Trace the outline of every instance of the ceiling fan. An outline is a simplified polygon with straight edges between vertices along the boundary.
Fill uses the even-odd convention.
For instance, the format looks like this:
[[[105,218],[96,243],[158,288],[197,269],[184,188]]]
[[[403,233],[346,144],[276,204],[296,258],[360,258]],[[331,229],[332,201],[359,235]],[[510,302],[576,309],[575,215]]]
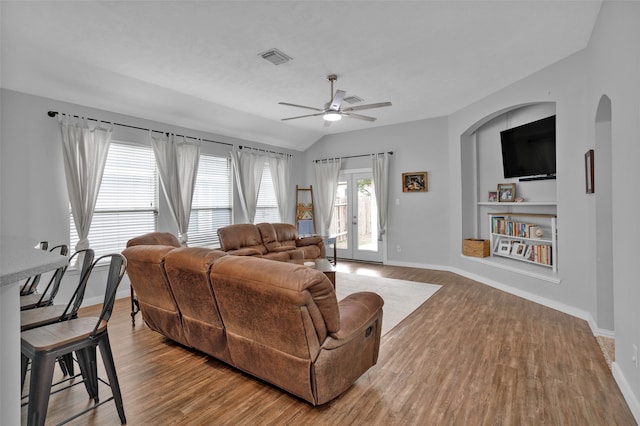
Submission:
[[[283,121],[316,116],[323,116],[325,126],[329,126],[331,122],[340,120],[343,116],[373,122],[377,118],[354,113],[356,111],[391,106],[392,102],[384,102],[362,105],[353,106],[342,108],[343,99],[347,92],[340,90],[333,91],[333,84],[337,81],[337,77],[334,73],[326,77],[331,85],[330,101],[324,105],[324,108],[318,108],[289,103],[283,102],[279,102],[280,105],[290,106],[312,110],[317,112],[313,114],[284,118],[281,120]]]

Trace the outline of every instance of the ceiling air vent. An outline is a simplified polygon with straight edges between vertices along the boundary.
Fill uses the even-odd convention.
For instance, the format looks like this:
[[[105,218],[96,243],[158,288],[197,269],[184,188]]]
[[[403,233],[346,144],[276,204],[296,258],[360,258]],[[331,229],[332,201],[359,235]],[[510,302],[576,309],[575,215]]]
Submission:
[[[274,48],[260,54],[261,57],[275,65],[279,65],[289,61],[293,59],[277,49]]]
[[[361,98],[355,95],[352,95],[345,97],[343,100],[348,103],[351,104],[362,102],[364,99]]]

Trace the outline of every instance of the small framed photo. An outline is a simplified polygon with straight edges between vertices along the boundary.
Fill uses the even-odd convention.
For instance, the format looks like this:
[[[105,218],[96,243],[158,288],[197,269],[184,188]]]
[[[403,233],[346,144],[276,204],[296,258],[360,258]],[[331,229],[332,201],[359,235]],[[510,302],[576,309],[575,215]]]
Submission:
[[[403,192],[428,192],[428,176],[427,172],[414,172],[410,173],[402,173],[402,188]]]
[[[512,249],[511,254],[512,256],[521,257],[525,257],[526,252],[527,248],[527,245],[523,243],[514,243]]]
[[[489,191],[488,194],[488,201],[491,202],[497,202],[498,200],[498,196],[496,191]]]
[[[594,150],[590,148],[585,154],[585,170],[586,194],[592,194],[595,192],[594,181]]]
[[[498,202],[514,202],[516,197],[515,198],[516,192],[516,183],[505,183],[503,184],[498,184],[497,190],[498,196]]]
[[[509,255],[511,250],[511,243],[508,241],[502,241],[499,246],[498,251],[499,254],[505,255]]]

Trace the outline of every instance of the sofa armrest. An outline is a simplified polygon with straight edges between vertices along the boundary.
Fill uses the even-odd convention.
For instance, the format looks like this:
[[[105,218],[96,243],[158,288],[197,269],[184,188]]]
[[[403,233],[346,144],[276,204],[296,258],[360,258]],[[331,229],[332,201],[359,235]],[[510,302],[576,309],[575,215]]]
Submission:
[[[339,302],[340,326],[339,330],[335,333],[331,333],[322,346],[325,349],[334,349],[340,347],[354,336],[367,329],[376,318],[382,315],[382,309],[384,302],[380,296],[372,292],[358,292],[349,295]]]
[[[310,237],[306,237],[297,239],[296,242],[296,246],[299,247],[307,246],[321,243],[323,240],[321,237],[317,236],[312,236]]]
[[[256,249],[252,248],[242,248],[240,249],[234,250],[230,250],[226,252],[228,254],[238,256],[256,256],[261,257],[262,253]]]

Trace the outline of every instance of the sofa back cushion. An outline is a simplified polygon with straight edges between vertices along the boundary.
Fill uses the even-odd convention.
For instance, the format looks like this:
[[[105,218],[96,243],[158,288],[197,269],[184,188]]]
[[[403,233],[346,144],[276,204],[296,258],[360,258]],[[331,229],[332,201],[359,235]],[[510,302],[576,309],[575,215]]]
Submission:
[[[293,225],[281,223],[261,223],[257,225],[263,242],[269,252],[273,252],[287,250],[291,250],[296,248],[297,231]]]
[[[225,252],[203,248],[189,248],[185,247],[173,250],[165,256],[164,265],[169,284],[181,313],[185,337],[191,346],[226,362],[230,361],[224,328],[218,310],[217,302],[210,284],[209,277],[210,268],[216,259],[226,256]]]
[[[310,369],[327,335],[339,329],[339,313],[337,300],[333,287],[324,274],[314,269],[285,262],[275,262],[260,258],[228,256],[216,260],[211,269],[211,281],[221,317],[226,329],[229,349],[233,365],[308,400],[314,396]]]
[[[222,250],[230,254],[247,255],[262,255],[268,251],[262,242],[261,234],[255,224],[235,224],[224,227],[218,229],[217,232]],[[233,253],[238,250],[242,250],[242,252]]]
[[[177,248],[172,246],[162,245],[137,245],[126,248],[122,253],[127,258],[127,272],[131,284],[137,295],[141,311],[146,324],[153,330],[163,334],[181,344],[188,345],[183,332],[180,313],[173,294],[168,283],[164,268],[164,259],[166,254]]]
[[[181,245],[178,239],[173,234],[165,232],[152,232],[130,239],[127,243],[127,247],[139,245],[162,245],[176,247],[180,247]]]

